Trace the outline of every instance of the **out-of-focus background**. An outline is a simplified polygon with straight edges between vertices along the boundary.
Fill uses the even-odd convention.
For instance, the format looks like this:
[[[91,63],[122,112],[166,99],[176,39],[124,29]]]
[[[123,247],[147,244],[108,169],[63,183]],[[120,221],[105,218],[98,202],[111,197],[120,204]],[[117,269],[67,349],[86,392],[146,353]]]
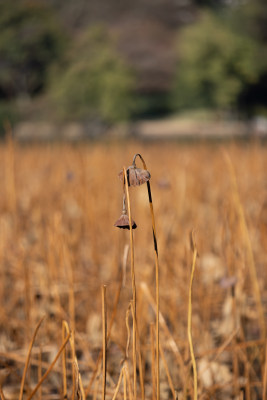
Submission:
[[[236,134],[267,134],[267,9],[265,0],[138,0],[134,1],[98,0],[34,0],[16,0],[12,1],[0,0],[0,128],[3,135],[6,120],[14,126],[15,133],[19,139],[39,138],[45,139],[62,138],[74,140],[92,136],[97,137],[105,133],[135,134],[157,136],[201,134],[227,135]],[[159,124],[152,123],[156,119]]]
[[[161,400],[195,400],[196,381],[193,377],[188,336],[190,276],[193,256],[188,234],[194,230],[198,254],[192,290],[192,340],[196,361],[199,400],[266,400],[267,396],[267,146],[262,137],[267,136],[267,0],[228,1],[158,0],[0,0],[0,137],[0,281],[0,400],[116,399],[156,400],[155,326],[156,290],[154,247],[156,237],[152,235],[150,209],[152,192],[159,254],[160,344],[159,379]],[[129,231],[113,226],[122,213],[123,189],[117,173],[131,164],[135,153],[142,155],[151,174],[150,192],[145,185],[129,188],[131,213],[138,227],[133,233],[134,252],[129,251]],[[106,284],[108,341],[106,397],[102,388],[103,310],[100,292]],[[140,354],[135,381],[135,346],[130,329],[135,325],[128,311],[133,298],[132,281],[136,283],[137,348]],[[130,275],[134,253],[135,281]],[[137,168],[143,166],[137,157]],[[72,336],[65,339],[69,328]],[[164,140],[185,138],[191,140]]]

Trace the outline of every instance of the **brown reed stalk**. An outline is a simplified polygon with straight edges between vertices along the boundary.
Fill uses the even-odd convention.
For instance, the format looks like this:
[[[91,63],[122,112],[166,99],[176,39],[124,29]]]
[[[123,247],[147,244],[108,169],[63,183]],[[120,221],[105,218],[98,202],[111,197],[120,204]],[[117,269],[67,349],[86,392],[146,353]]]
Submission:
[[[40,346],[38,357],[38,382],[41,379],[42,375],[42,347]],[[42,387],[39,392],[39,400],[42,400]]]
[[[69,288],[68,293],[69,304],[68,304],[70,320],[70,330],[75,333],[75,304],[74,283],[74,275],[73,264],[69,250],[67,246],[63,241],[62,243],[63,257],[64,263],[67,267],[67,272],[68,284]]]
[[[265,349],[265,361],[264,365],[263,382],[263,387],[262,400],[266,400],[267,396],[267,344],[266,342]]]
[[[66,349],[65,347],[62,353],[62,367],[63,385],[63,399],[67,399],[67,378],[66,359]],[[65,337],[65,332],[67,331],[65,323],[67,322],[63,321],[62,324],[62,344],[65,340],[66,336]]]
[[[132,400],[133,400],[133,393],[131,385],[131,383],[129,369],[128,363],[125,359],[124,363],[124,367],[126,379],[128,387],[129,399]]]
[[[31,400],[39,388],[48,376],[52,370],[61,354],[68,342],[70,338],[71,334],[69,333],[62,344],[57,354],[54,359],[45,373],[42,377],[37,384],[34,389],[28,397],[27,400]]]
[[[102,298],[102,329],[103,335],[102,333],[103,343],[102,351],[103,357],[103,361],[102,363],[103,365],[102,394],[102,400],[105,400],[106,392],[106,380],[107,354],[107,317],[106,296],[106,285],[103,285],[102,288],[101,292]]]
[[[123,167],[123,172],[127,202],[128,211],[129,217],[130,239],[131,259],[131,278],[132,284],[133,300],[133,304],[134,318],[136,322],[136,288],[135,279],[134,256],[134,251],[133,234],[132,223],[131,208],[128,183],[127,174],[125,167]],[[136,400],[136,374],[136,337],[135,324],[133,324],[133,370],[134,386],[133,384],[134,390],[134,400]]]
[[[245,387],[245,397],[247,400],[251,400],[251,386],[250,371],[253,371],[253,367],[249,361],[249,357],[246,347],[245,349],[241,349],[238,345],[238,343],[236,337],[235,337],[233,341],[234,343],[234,352],[238,352],[236,357],[238,361],[239,357],[242,362],[243,362],[244,368],[245,382],[246,380]],[[244,332],[241,324],[240,331],[240,337],[243,343],[244,341],[245,343],[245,337]],[[239,374],[239,370],[238,368],[237,378],[236,376],[237,384],[235,381],[235,385],[238,389],[237,394],[239,391],[239,383],[238,378]]]
[[[69,250],[67,246],[64,242],[62,237],[62,247],[64,264],[68,267],[67,268],[68,288],[69,286],[68,294],[68,298],[69,300],[68,304],[70,320],[70,329],[66,321],[63,321],[67,332],[71,332],[70,340],[70,344],[72,352],[72,384],[73,388],[72,393],[72,400],[76,399],[75,398],[75,391],[74,389],[76,385],[76,378],[78,366],[75,361],[76,359],[75,342],[74,338],[75,326],[75,306],[74,283],[74,275],[73,266],[70,254],[69,255]]]
[[[245,242],[247,255],[248,267],[249,272],[257,307],[258,316],[261,334],[261,337],[264,341],[266,337],[266,332],[264,312],[261,297],[260,289],[257,274],[252,246],[248,228],[245,215],[243,206],[240,198],[236,176],[232,161],[228,153],[224,152],[224,156],[227,164],[230,175],[233,195],[234,203],[239,220],[240,227],[243,234],[243,238]]]
[[[2,389],[2,385],[0,383],[0,396],[1,400],[6,400]]]
[[[111,334],[111,332],[116,315],[122,286],[122,273],[121,275],[120,281],[118,289],[116,293],[115,300],[112,313],[111,315],[107,336],[107,345]],[[87,396],[90,392],[92,385],[97,374],[100,361],[102,358],[102,350],[101,350],[97,359],[93,373],[89,383],[85,391],[85,396]]]
[[[0,396],[1,400],[6,400],[6,399],[3,392],[1,383],[0,385]]]
[[[28,341],[30,339],[31,321],[31,312],[32,308],[31,293],[31,284],[30,273],[29,268],[30,268],[29,264],[25,260],[25,251],[23,247],[21,247],[20,256],[20,261],[22,265],[23,269],[24,277],[24,287],[25,305],[26,325],[26,333]]]
[[[154,246],[155,262],[156,289],[156,363],[157,385],[157,400],[160,400],[160,381],[159,358],[159,308],[160,304],[159,299],[159,266],[158,249],[156,233],[156,229],[154,212],[153,205],[151,189],[149,180],[145,183],[147,184],[147,188],[150,210],[151,217],[152,223],[152,229]],[[141,154],[137,153],[134,157],[133,161],[133,165],[135,165],[135,161],[137,156],[141,159],[144,169],[147,170],[146,164]]]
[[[138,328],[135,317],[134,316],[133,303],[131,300],[131,309],[133,320],[134,327],[136,334],[137,339],[136,343],[137,345],[137,349],[139,365],[139,376],[140,380],[141,396],[142,400],[145,400],[145,393],[144,380],[143,373],[142,358],[141,353],[140,338]]]
[[[129,320],[130,310],[130,304],[126,312],[126,316],[125,320],[127,332],[127,338],[125,352],[125,358],[128,359],[129,355],[130,338],[131,335],[130,334],[131,331],[130,330]]]
[[[159,322],[161,327],[165,334],[165,335],[168,339],[168,343],[177,361],[180,366],[183,376],[183,380],[186,377],[185,368],[182,356],[176,343],[173,337],[163,316],[161,312],[159,312]],[[145,282],[141,282],[141,288],[147,299],[150,305],[155,313],[156,315],[156,305],[152,295],[146,283]]]
[[[251,400],[251,387],[250,382],[251,384],[250,375],[250,368],[251,366],[246,353],[245,354],[245,350],[244,353],[244,369],[246,382],[245,387],[245,396],[246,400]],[[242,350],[238,350],[241,352],[242,352]]]
[[[163,364],[166,374],[169,384],[173,397],[174,400],[175,400],[176,396],[175,390],[172,379],[170,373],[165,356],[161,345],[161,343],[159,348],[160,350],[160,355],[163,362]]]
[[[239,328],[238,328],[230,334],[230,335],[220,347],[212,350],[212,352],[216,352],[215,356],[212,360],[212,361],[216,361],[226,349],[231,342],[237,334],[239,330]],[[204,373],[205,372],[210,368],[208,364],[205,368],[201,369],[201,370],[199,373],[199,378],[201,378]],[[207,355],[211,352],[206,352],[202,354],[198,354],[199,358],[204,357],[202,356]],[[201,396],[200,399],[202,398]],[[204,396],[205,398],[205,395]]]
[[[131,306],[129,306],[126,313],[126,317],[125,319],[127,331],[127,342],[125,352],[125,359],[123,363],[118,381],[116,386],[115,391],[113,395],[112,400],[115,400],[118,394],[122,378],[123,375],[124,377],[124,396],[125,394],[126,377],[125,374],[125,364],[126,360],[128,357],[130,341],[130,336],[131,336],[129,323],[130,307]],[[103,307],[102,309],[102,314],[103,312]],[[104,359],[103,361],[103,366],[104,364]],[[102,295],[103,297],[103,293],[102,291]],[[103,352],[104,354],[104,350],[103,348]]]
[[[159,344],[159,346],[160,356],[163,362],[163,364],[167,377],[172,394],[173,398],[173,400],[175,400],[176,396],[176,395],[172,379],[165,356],[161,344]]]
[[[63,321],[64,326],[66,331],[69,336],[70,334],[69,341],[70,345],[72,354],[72,374],[73,384],[72,397],[75,398],[75,392],[80,392],[82,400],[86,400],[85,392],[83,386],[80,373],[77,359],[75,349],[74,339],[74,335],[73,331],[71,331],[67,322],[68,321]]]
[[[232,353],[233,371],[234,380],[233,384],[234,390],[234,395],[237,396],[238,396],[239,390],[239,382],[238,378],[239,374],[239,363],[237,351],[236,347],[237,341],[236,336],[234,339],[233,351]]]
[[[193,257],[191,273],[190,279],[189,290],[188,311],[188,326],[187,330],[188,336],[189,346],[191,358],[193,370],[194,392],[194,400],[197,400],[198,395],[197,376],[197,370],[192,340],[192,287],[194,274],[195,270],[197,254],[197,250],[193,235],[193,231],[191,234],[191,242],[193,253]]]
[[[182,399],[187,399],[189,396],[190,400],[193,396],[193,392],[192,389],[190,385],[191,385],[191,374],[190,367],[191,369],[191,364],[189,364],[187,370],[187,371],[185,375],[184,380],[183,390]]]
[[[234,392],[235,396],[238,396],[239,390],[239,383],[238,379],[239,373],[239,363],[236,345],[237,345],[237,339],[236,335],[233,339],[233,343],[234,349],[232,353],[233,365],[234,385]],[[232,293],[232,295],[233,313],[235,328],[239,328],[238,327],[239,322],[237,322],[237,317],[238,319],[237,312],[236,292],[235,288],[233,288]]]
[[[155,332],[154,334],[155,327],[153,323],[151,323],[150,326],[150,331],[151,349],[151,365],[152,391],[152,400],[155,400],[156,398],[156,383],[155,364]]]
[[[123,368],[125,367],[122,367],[120,373],[119,378],[115,389],[114,396],[113,394],[112,400],[115,400],[118,394],[122,379],[123,373]]]
[[[73,360],[74,360],[73,348],[71,349],[72,359],[72,400],[75,400],[76,389],[77,387],[76,376],[75,365]],[[70,338],[69,342],[71,342],[72,332],[71,330],[70,334]]]
[[[122,286],[125,287],[126,279],[126,269],[128,256],[129,250],[129,245],[127,244],[126,246],[125,244],[123,257],[122,270]]]
[[[94,390],[93,395],[93,400],[97,400],[98,390],[100,382],[99,376],[97,376],[97,378],[95,382]]]
[[[25,365],[22,378],[20,389],[19,400],[22,400],[23,396],[24,385],[25,383],[26,375],[30,360],[31,353],[34,342],[39,329],[45,317],[44,315],[38,323],[34,331],[29,347]]]
[[[127,400],[127,381],[126,376],[125,369],[123,366],[123,386],[124,396],[124,400]]]

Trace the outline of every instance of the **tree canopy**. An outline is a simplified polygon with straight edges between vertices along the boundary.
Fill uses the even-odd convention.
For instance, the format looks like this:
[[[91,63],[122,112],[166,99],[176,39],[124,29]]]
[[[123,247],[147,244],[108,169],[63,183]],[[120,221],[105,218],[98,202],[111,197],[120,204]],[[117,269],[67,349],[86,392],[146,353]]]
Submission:
[[[70,50],[66,61],[55,70],[52,77],[50,92],[56,107],[58,106],[60,113],[64,117],[88,119],[90,118],[103,120],[109,122],[114,122],[129,119],[133,108],[133,99],[134,77],[130,70],[116,50],[114,45],[107,32],[103,27],[97,26],[90,28],[84,32]]]
[[[193,108],[234,109],[252,114],[260,109],[267,114],[267,10],[265,0],[188,0],[160,0],[156,3],[152,0],[142,0],[119,2],[115,0],[98,1],[70,0],[14,0],[10,2],[0,0],[0,121],[6,117],[14,120],[20,116],[35,117],[37,108],[39,117],[50,118],[96,120],[112,123],[147,116],[160,115]]]
[[[12,1],[12,6],[8,1],[0,0],[0,97],[8,99],[22,95],[26,95],[30,96],[38,93],[45,88],[48,69],[51,63],[57,60],[64,49],[64,34],[54,16],[51,9],[46,7],[44,3],[37,1],[33,2],[17,0]]]
[[[223,20],[215,14],[208,12],[204,12],[198,22],[187,27],[180,34],[178,43],[179,49],[179,59],[177,67],[177,73],[173,91],[173,104],[177,109],[184,108],[204,107],[219,108],[225,109],[237,106],[238,98],[245,86],[253,84],[257,82],[265,66],[260,57],[260,48],[257,42],[250,37],[235,31],[225,24]]]

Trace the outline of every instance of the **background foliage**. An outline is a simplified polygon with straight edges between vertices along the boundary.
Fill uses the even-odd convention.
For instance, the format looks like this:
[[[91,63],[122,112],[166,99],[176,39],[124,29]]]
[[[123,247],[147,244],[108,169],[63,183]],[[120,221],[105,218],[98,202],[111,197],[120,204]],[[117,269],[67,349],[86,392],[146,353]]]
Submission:
[[[151,0],[131,2],[127,0],[122,4],[112,0],[100,4],[95,0],[88,2],[83,1],[39,0],[16,0],[11,3],[0,0],[0,119],[42,119],[97,120],[109,123],[143,117],[164,115],[184,109],[201,108],[234,110],[250,115],[260,112],[266,113],[267,103],[266,95],[267,89],[267,13],[264,0],[232,1],[183,1],[159,0],[156,5]]]
[[[52,10],[40,2],[24,2],[17,0],[11,3],[4,1],[0,2],[0,78],[0,96],[6,100],[23,95],[28,96],[33,96],[37,94],[45,88],[47,83],[47,75],[48,69],[52,62],[59,58],[64,50],[64,31],[60,28]]]
[[[214,14],[205,12],[198,22],[184,29],[179,38],[179,52],[180,58],[177,69],[177,75],[174,88],[174,104],[178,108],[183,108],[202,107],[223,109],[237,106],[238,98],[246,86],[256,83],[264,66],[260,56],[260,48],[257,42],[245,34],[241,34],[231,29],[223,20]]]
[[[69,55],[66,62],[62,63],[54,72],[50,89],[55,105],[59,105],[61,114],[65,119],[69,114],[73,118],[85,118],[102,119],[112,122],[129,118],[133,104],[132,92],[134,85],[133,76],[129,68],[123,61],[113,45],[106,30],[101,27],[93,27],[86,30],[69,51]]]

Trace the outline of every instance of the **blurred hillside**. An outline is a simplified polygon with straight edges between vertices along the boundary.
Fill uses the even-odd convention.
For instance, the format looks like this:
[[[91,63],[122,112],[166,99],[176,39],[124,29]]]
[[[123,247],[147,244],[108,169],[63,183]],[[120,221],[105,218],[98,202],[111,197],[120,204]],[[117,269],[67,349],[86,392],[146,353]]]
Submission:
[[[265,0],[230,1],[156,0],[117,1],[113,0],[78,0],[74,2],[69,0],[14,0],[12,4],[4,0],[0,1],[0,121],[16,122],[20,120],[81,121],[92,121],[97,125],[108,125],[122,121],[164,116],[192,109],[205,109],[247,116],[267,113],[267,13]]]

